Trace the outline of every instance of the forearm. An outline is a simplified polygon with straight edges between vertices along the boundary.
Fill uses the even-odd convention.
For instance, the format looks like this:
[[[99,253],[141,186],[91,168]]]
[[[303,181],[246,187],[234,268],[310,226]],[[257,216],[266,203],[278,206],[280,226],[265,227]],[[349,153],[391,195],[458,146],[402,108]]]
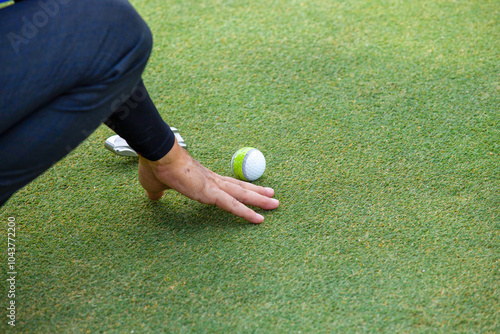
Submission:
[[[175,143],[175,137],[167,123],[163,120],[150,97],[145,86],[141,80],[129,98],[124,101],[117,101],[115,111],[105,122],[106,125],[127,141],[132,148],[142,156],[152,161],[156,161],[162,158],[171,150]]]

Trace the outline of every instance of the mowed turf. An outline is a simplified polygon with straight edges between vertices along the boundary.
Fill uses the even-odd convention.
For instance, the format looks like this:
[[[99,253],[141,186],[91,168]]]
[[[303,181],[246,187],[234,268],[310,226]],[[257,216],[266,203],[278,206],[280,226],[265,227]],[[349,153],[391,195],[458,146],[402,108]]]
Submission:
[[[8,329],[6,269],[7,217],[17,218],[17,333],[188,333],[325,333],[329,332],[494,333],[500,331],[500,113],[500,2],[492,0],[449,1],[439,0],[397,1],[293,1],[137,0],[133,2],[153,30],[155,45],[144,79],[163,117],[181,132],[195,158],[218,173],[229,175],[231,155],[241,146],[259,147],[269,161],[265,175],[254,183],[273,187],[282,206],[266,215],[263,225],[251,225],[221,210],[192,201],[172,192],[156,203],[147,200],[137,180],[137,161],[116,156],[103,149],[104,140],[113,133],[103,126],[70,155],[16,195],[1,209],[3,257],[0,292],[3,300],[0,333]]]

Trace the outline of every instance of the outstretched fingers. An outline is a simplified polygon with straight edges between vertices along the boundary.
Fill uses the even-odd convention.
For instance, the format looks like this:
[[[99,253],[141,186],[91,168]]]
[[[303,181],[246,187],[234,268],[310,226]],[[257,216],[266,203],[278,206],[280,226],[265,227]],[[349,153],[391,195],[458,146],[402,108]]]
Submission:
[[[275,199],[267,196],[271,193],[265,189],[267,188],[259,187],[261,189],[256,189],[257,186],[249,184],[245,184],[243,185],[231,182],[223,181],[220,186],[222,190],[238,201],[246,205],[249,205],[261,208],[267,210],[271,210],[276,209],[279,205],[279,201]],[[254,186],[249,188],[248,185]]]
[[[274,191],[272,188],[259,186],[253,184],[248,182],[241,181],[231,177],[223,176],[221,178],[222,180],[239,186],[243,188],[257,193],[267,197],[273,197],[274,195]]]
[[[220,190],[215,199],[214,204],[219,207],[235,215],[243,218],[254,224],[259,224],[264,221],[264,217],[246,206],[236,199],[224,191]]]

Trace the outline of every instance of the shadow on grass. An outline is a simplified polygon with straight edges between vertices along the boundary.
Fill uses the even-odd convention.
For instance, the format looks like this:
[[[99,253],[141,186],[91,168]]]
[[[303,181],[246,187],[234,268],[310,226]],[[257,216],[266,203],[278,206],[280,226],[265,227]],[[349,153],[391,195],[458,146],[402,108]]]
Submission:
[[[187,230],[204,230],[208,227],[214,229],[237,229],[248,228],[254,226],[243,219],[235,216],[217,207],[198,203],[187,198],[181,198],[181,200],[169,201],[169,198],[163,198],[156,202],[145,199],[146,203],[144,207],[150,216],[150,223],[157,226],[162,227],[167,226],[172,229]],[[175,196],[181,197],[181,194],[175,194]]]

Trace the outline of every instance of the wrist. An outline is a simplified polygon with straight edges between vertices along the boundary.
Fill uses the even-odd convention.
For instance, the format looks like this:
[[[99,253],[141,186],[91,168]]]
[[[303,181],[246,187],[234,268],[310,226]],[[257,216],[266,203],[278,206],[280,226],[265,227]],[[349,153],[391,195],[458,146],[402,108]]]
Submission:
[[[155,169],[161,169],[165,167],[169,167],[173,166],[177,164],[183,164],[185,160],[190,158],[189,154],[178,144],[177,139],[175,139],[175,142],[170,151],[161,158],[155,161],[149,160],[143,157],[139,157],[142,159],[150,166]]]

